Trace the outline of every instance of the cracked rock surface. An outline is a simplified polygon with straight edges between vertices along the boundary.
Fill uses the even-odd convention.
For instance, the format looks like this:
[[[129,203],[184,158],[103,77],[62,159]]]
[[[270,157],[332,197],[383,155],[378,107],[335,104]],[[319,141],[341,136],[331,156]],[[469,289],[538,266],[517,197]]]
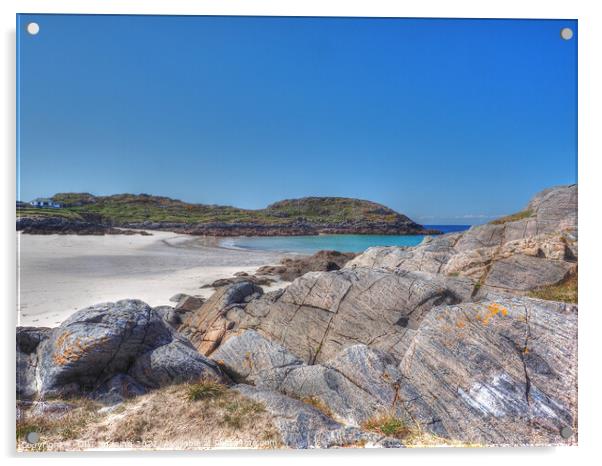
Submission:
[[[345,446],[368,446],[398,448],[402,446],[400,441],[376,434],[365,432],[355,427],[346,426],[333,420],[317,409],[307,404],[270,390],[261,389],[248,385],[240,384],[233,387],[241,394],[264,405],[266,409],[274,418],[274,423],[281,434],[283,443],[292,448],[302,449],[309,448],[325,448]]]
[[[451,437],[470,442],[493,444],[548,444],[565,443],[559,434],[564,426],[576,428],[577,375],[577,309],[575,305],[525,298],[499,298],[494,300],[437,307],[428,314],[411,343],[400,365],[402,376],[415,388],[431,411],[425,414],[421,405],[416,410],[412,403],[407,404],[410,415],[424,423],[433,422],[433,414]]]
[[[470,297],[473,289],[472,281],[465,278],[444,277],[422,272],[392,272],[365,268],[357,268],[353,270],[308,273],[297,279],[282,292],[269,293],[248,303],[233,304],[228,307],[209,306],[213,297],[196,313],[191,313],[188,321],[198,325],[195,330],[205,340],[215,340],[217,334],[220,341],[242,330],[253,329],[268,339],[285,347],[297,357],[309,364],[321,363],[333,357],[348,346],[362,344],[389,352],[397,359],[401,359],[405,351],[407,341],[406,334],[412,334],[418,326],[424,314],[436,305],[462,302]],[[202,344],[197,348],[204,353]],[[224,294],[228,287],[221,290]]]

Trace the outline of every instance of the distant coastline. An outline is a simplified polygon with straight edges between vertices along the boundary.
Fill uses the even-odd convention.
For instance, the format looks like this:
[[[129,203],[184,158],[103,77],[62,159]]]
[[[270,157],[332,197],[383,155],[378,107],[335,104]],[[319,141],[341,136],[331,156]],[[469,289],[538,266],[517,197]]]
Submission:
[[[323,234],[386,235],[431,235],[442,234],[441,230],[425,228],[408,217],[385,206],[371,201],[340,197],[309,197],[283,200],[272,204],[263,209],[253,210],[217,205],[192,204],[170,198],[143,194],[124,194],[108,196],[97,196],[87,193],[61,193],[49,198],[39,198],[29,203],[17,202],[17,230],[31,234],[131,234],[131,230],[159,230],[194,235],[223,237],[244,236],[313,236]]]

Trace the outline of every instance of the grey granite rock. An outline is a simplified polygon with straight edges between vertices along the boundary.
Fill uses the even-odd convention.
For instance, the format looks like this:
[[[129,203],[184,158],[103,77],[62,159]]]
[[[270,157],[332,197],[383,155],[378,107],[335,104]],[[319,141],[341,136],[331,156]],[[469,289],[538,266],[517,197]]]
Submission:
[[[17,327],[16,332],[16,394],[18,400],[29,399],[35,396],[37,392],[36,369],[37,371],[37,348],[41,342],[48,338],[51,332],[51,328],[39,327]]]
[[[567,277],[574,269],[574,264],[568,261],[554,260],[543,260],[539,258],[520,254],[517,254],[510,257],[493,262],[484,280],[484,285],[498,289],[509,290],[527,291],[542,286],[542,284],[551,284],[559,282]]]
[[[387,353],[370,348],[365,345],[355,345],[347,348],[334,358],[322,364],[308,365],[281,346],[266,339],[253,330],[247,330],[241,334],[230,337],[211,355],[236,382],[254,385],[262,389],[276,391],[297,399],[318,401],[329,410],[330,415],[339,422],[356,426],[367,420],[379,415],[395,413],[403,418],[406,413],[399,394],[401,375],[397,367],[397,361]]]
[[[38,394],[43,397],[95,391],[100,389],[116,375],[129,373],[140,385],[151,388],[181,381],[207,377],[221,381],[222,373],[216,365],[198,353],[190,343],[165,322],[161,315],[139,300],[123,300],[115,303],[100,304],[79,311],[50,332],[48,338],[44,339],[27,359],[18,354],[17,363],[35,369],[22,371],[21,392],[30,397]]]
[[[268,340],[253,330],[248,330],[240,335],[233,336],[223,343],[211,356],[235,381],[261,386],[271,387],[277,387],[291,370],[302,365],[303,361],[278,344]]]
[[[402,404],[398,402],[398,391],[402,380],[395,359],[384,352],[370,348],[365,345],[355,345],[347,348],[334,358],[322,364],[293,368],[276,388],[282,393],[301,399],[319,400],[322,405],[327,407],[332,417],[338,421],[349,425],[360,426],[363,422],[381,415],[395,415],[401,418],[406,417]]]
[[[201,353],[207,355],[211,354],[219,345],[229,327],[229,323],[222,317],[231,309],[245,307],[249,301],[262,295],[263,291],[260,287],[248,281],[244,281],[220,288],[196,311],[186,314],[183,318],[183,322],[178,331],[188,338]]]
[[[39,417],[43,417],[48,420],[60,419],[75,409],[77,409],[76,405],[58,400],[53,400],[51,401],[40,401],[32,403],[28,413],[30,416]]]
[[[226,313],[223,318],[232,323],[233,330],[252,328],[271,340],[281,344],[307,363],[312,364],[328,361],[346,347],[361,343],[388,352],[400,359],[405,351],[405,335],[416,329],[425,313],[435,305],[460,302],[469,298],[474,288],[473,282],[469,279],[444,277],[418,272],[393,273],[365,268],[329,272],[311,272],[297,279],[279,295],[271,295],[253,301],[246,306],[243,313]]]
[[[92,393],[92,398],[106,405],[111,406],[121,403],[127,399],[145,394],[148,390],[136,380],[129,375],[120,373],[113,376]]]
[[[406,409],[425,426],[437,419],[448,436],[464,441],[486,444],[549,444],[572,443],[577,439],[563,440],[559,432],[566,425],[576,430],[577,398],[577,309],[574,305],[524,298],[500,298],[496,300],[439,307],[432,310],[422,323],[400,365],[401,372],[409,386],[416,391],[420,405],[410,402],[406,403]]]
[[[53,331],[48,339],[41,343],[38,349],[39,360],[38,375],[40,379],[39,392],[43,395],[60,394],[66,387],[73,388],[75,383],[81,389],[92,389],[106,377],[115,373],[127,371],[136,356],[150,349],[171,342],[171,332],[160,317],[145,303],[135,300],[125,300],[115,303],[104,303],[78,311]]]
[[[223,381],[222,372],[215,363],[202,355],[187,341],[175,338],[171,342],[157,347],[137,356],[129,372],[133,378],[147,387],[156,388],[169,384],[189,381],[208,380]]]

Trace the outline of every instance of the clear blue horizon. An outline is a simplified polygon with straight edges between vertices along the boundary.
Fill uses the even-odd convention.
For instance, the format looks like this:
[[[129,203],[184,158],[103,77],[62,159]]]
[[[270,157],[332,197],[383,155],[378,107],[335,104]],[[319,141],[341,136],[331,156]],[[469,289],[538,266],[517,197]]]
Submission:
[[[281,199],[311,196],[336,196],[360,198],[382,203],[424,224],[474,224],[520,210],[534,193],[552,185],[577,183],[577,20],[486,20],[140,16],[24,15],[17,20],[18,120],[18,199],[27,200],[60,192],[89,192],[99,195],[129,192],[162,195],[196,203],[221,204],[257,209]],[[31,37],[24,29],[31,20],[40,23],[40,33]],[[561,40],[560,29],[570,27],[576,32],[572,41]]]

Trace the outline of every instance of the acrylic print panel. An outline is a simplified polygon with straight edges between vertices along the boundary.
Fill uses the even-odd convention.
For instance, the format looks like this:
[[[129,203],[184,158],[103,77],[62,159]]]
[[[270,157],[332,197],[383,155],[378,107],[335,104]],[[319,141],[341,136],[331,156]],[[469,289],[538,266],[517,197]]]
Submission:
[[[18,184],[19,298],[17,340],[17,448],[21,450],[269,448],[537,445],[577,444],[577,267],[576,100],[577,22],[573,20],[501,20],[44,15],[18,15]]]

